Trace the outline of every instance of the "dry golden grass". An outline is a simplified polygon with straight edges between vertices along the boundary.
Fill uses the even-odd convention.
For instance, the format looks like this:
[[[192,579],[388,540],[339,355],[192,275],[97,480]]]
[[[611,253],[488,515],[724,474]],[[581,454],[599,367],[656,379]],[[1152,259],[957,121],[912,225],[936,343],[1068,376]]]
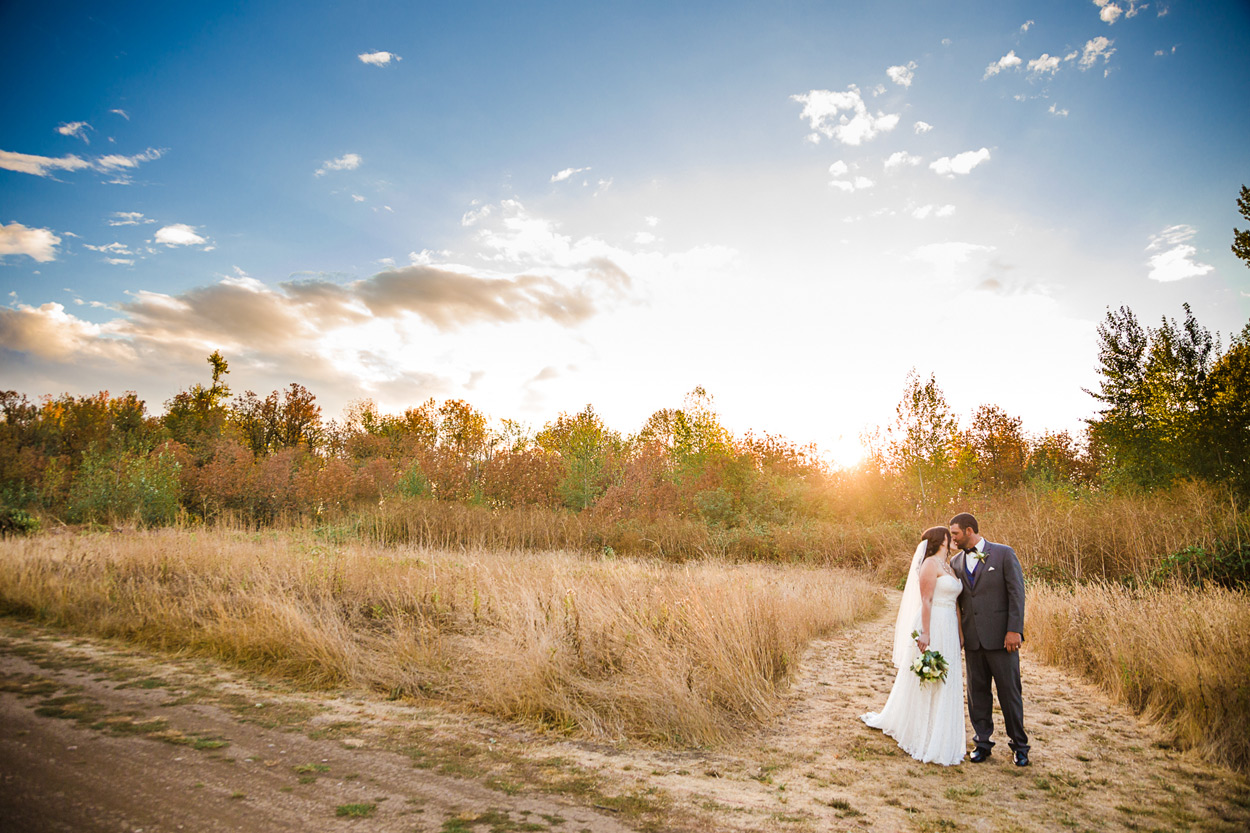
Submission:
[[[44,536],[0,541],[0,611],[18,612],[85,633],[119,637],[162,649],[207,655],[311,685],[360,684],[397,695],[429,696],[468,705],[499,716],[531,718],[560,729],[695,744],[715,742],[771,716],[808,640],[878,611],[882,596],[861,577],[825,569],[699,562],[682,565],[586,557],[573,554],[434,550],[327,543],[303,532],[158,531],[121,535]]]
[[[817,500],[823,511],[808,517],[796,516],[785,522],[723,528],[688,517],[618,518],[537,507],[492,508],[425,499],[395,499],[339,520],[346,536],[392,545],[503,550],[572,550],[597,553],[607,546],[620,555],[637,555],[675,561],[713,557],[739,561],[832,565],[874,571],[878,580],[891,585],[901,579],[921,530],[945,523],[960,510],[975,513],[987,538],[1014,546],[1028,575],[1037,578],[1082,581],[1149,575],[1163,557],[1190,545],[1205,546],[1250,535],[1250,525],[1224,491],[1201,483],[1182,483],[1171,489],[1144,494],[1089,493],[1039,487],[1021,488],[988,496],[958,498],[941,507],[911,508],[898,494],[860,505]],[[845,510],[846,518],[832,516]]]
[[[1135,591],[1105,583],[1070,587],[1030,586],[1026,626],[1030,649],[1048,663],[1069,668],[1096,681],[1111,694],[1169,730],[1182,747],[1196,749],[1209,758],[1244,772],[1250,771],[1250,663],[1245,635],[1250,634],[1250,597],[1246,593],[1216,588],[1197,590],[1181,587]]]

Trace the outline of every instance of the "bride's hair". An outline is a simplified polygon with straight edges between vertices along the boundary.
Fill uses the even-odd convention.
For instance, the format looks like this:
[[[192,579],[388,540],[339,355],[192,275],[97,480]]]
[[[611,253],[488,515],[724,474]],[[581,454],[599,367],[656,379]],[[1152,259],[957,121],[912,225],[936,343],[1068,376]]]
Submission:
[[[949,527],[936,526],[926,530],[922,535],[922,539],[927,541],[927,547],[922,561],[935,554],[939,551],[940,547],[945,543],[949,545],[950,533]]]

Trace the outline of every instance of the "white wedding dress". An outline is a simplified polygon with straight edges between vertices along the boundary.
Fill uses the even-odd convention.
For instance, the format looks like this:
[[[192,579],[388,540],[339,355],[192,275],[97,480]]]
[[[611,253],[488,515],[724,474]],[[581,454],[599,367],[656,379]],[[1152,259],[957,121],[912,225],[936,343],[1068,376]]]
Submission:
[[[965,705],[958,617],[956,600],[962,589],[960,579],[943,573],[938,577],[934,591],[930,618],[931,650],[940,652],[949,664],[946,681],[921,684],[919,677],[910,669],[911,662],[920,655],[919,648],[912,642],[909,656],[899,668],[893,687],[882,712],[862,715],[862,719],[868,726],[879,729],[895,739],[903,750],[917,760],[949,766],[961,763],[966,751]],[[918,613],[914,622],[914,630],[921,627]]]

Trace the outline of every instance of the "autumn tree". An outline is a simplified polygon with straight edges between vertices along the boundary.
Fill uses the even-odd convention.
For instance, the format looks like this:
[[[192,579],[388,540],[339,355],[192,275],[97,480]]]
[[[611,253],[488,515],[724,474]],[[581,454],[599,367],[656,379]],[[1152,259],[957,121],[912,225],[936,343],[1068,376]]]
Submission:
[[[970,427],[964,432],[963,439],[972,454],[977,478],[983,488],[996,490],[1016,487],[1023,481],[1028,453],[1028,445],[1025,437],[1021,418],[1008,415],[1003,409],[996,405],[986,404],[979,407],[973,416]]]

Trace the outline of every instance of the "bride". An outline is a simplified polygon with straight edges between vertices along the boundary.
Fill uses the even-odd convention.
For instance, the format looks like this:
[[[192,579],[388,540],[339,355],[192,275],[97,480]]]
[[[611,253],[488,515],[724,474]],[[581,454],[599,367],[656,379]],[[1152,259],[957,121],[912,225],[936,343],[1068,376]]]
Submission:
[[[860,718],[869,726],[880,729],[898,741],[899,746],[917,760],[953,766],[962,762],[966,748],[963,676],[961,657],[962,638],[956,604],[963,585],[950,566],[950,533],[947,527],[934,527],[925,532],[913,556],[896,625],[893,654],[897,675],[884,709],[879,713],[867,713]],[[948,662],[946,682],[934,681],[923,684],[909,666],[925,649],[937,650]]]

